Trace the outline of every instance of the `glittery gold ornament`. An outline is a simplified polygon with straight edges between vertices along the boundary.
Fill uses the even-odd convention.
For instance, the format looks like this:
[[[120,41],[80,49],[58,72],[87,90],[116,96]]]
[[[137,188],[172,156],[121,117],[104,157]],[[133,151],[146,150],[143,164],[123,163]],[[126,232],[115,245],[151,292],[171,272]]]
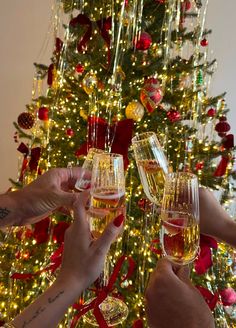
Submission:
[[[80,112],[80,116],[85,120],[87,120],[88,119],[88,115],[87,115],[85,110],[81,109]]]
[[[90,72],[86,74],[82,82],[83,88],[85,92],[89,95],[93,93],[94,90],[98,83],[98,82],[97,78],[95,74],[91,72]]]
[[[23,129],[30,129],[34,126],[35,122],[35,117],[32,113],[26,112],[24,112],[19,115],[17,121],[18,119],[18,125]]]
[[[141,120],[143,117],[145,111],[143,105],[139,102],[136,100],[134,100],[130,102],[126,108],[125,114],[128,119],[133,119],[135,121],[141,121]]]

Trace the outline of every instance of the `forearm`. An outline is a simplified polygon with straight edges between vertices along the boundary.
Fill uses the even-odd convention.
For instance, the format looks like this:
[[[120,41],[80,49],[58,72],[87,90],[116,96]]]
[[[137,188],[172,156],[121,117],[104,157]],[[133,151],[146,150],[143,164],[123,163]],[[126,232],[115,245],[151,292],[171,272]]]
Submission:
[[[236,223],[233,219],[227,218],[226,218],[224,222],[224,225],[220,231],[219,229],[218,236],[215,237],[217,237],[221,240],[236,248]]]
[[[19,192],[11,192],[4,194],[0,195],[0,227],[7,227],[9,226],[16,225],[19,217],[21,215],[21,211],[20,206],[23,206],[23,204],[17,201],[18,193]]]
[[[16,328],[43,328],[41,327],[50,328],[57,327],[58,324],[63,317],[69,306],[73,304],[82,292],[82,289],[69,282],[63,281],[57,281],[50,287],[38,298],[13,320],[13,323]]]

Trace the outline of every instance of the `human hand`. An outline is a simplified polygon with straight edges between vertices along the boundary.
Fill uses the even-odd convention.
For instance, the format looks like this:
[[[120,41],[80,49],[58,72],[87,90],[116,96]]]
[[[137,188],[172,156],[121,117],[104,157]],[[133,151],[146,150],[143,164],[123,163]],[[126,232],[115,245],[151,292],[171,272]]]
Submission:
[[[79,290],[85,289],[98,278],[103,269],[106,255],[112,243],[118,236],[122,229],[124,218],[122,214],[109,223],[102,234],[98,239],[94,240],[90,231],[89,223],[87,217],[86,205],[89,198],[89,192],[86,191],[79,194],[78,199],[73,207],[74,217],[74,222],[66,231],[63,258],[61,269],[59,275],[59,280],[72,282],[75,289],[77,285]]]
[[[34,181],[22,189],[18,191],[11,193],[11,197],[13,197],[20,207],[16,214],[17,221],[14,225],[23,225],[35,223],[48,215],[57,208],[64,206],[70,208],[77,198],[79,194],[71,192],[74,188],[75,183],[84,171],[81,167],[74,167],[72,168],[59,168],[51,169],[44,174],[40,176]],[[90,179],[91,174],[87,170],[86,174],[86,179]]]
[[[188,275],[188,267],[176,267],[166,259],[162,259],[158,261],[157,267],[152,274],[145,293],[146,299],[146,312],[149,325],[150,328],[184,328],[214,328],[214,320],[211,311],[198,291],[192,284]]]

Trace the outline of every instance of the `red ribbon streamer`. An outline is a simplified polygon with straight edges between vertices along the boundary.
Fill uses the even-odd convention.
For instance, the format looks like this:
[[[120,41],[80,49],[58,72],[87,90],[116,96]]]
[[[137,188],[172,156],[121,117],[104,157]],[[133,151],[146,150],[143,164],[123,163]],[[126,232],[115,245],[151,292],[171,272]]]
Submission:
[[[128,149],[131,142],[133,127],[133,120],[129,119],[124,119],[126,120],[119,121],[112,125],[108,124],[105,119],[94,116],[90,116],[88,119],[88,138],[86,142],[76,151],[75,155],[78,157],[82,155],[87,155],[88,149],[92,147],[100,149],[104,149],[107,141],[107,135],[109,130],[109,138],[111,142],[111,152],[116,153],[123,155],[124,159],[124,164],[125,170],[129,164],[128,155]]]
[[[37,171],[38,166],[38,162],[40,158],[41,150],[41,148],[39,147],[32,148],[31,150],[22,142],[17,149],[17,150],[23,154],[24,154],[24,159],[22,165],[20,176],[19,180],[22,181],[24,173],[27,167],[28,165],[30,169],[32,171]],[[30,160],[28,161],[27,157],[30,153]]]
[[[221,160],[216,169],[213,175],[216,177],[222,177],[226,172],[227,167],[230,159],[228,156],[222,156]]]
[[[162,249],[156,247],[157,244],[160,248],[160,241],[159,239],[155,239],[151,241],[150,250],[154,253],[160,255],[162,254]]]
[[[88,304],[80,305],[76,308],[79,308],[79,312],[73,319],[70,328],[75,328],[78,321],[84,314],[93,309],[93,312],[96,319],[98,323],[100,328],[109,328],[100,310],[99,306],[106,298],[111,291],[112,293],[113,287],[116,281],[120,271],[126,259],[127,260],[129,265],[127,274],[121,279],[121,283],[122,282],[128,279],[133,273],[136,265],[135,262],[132,257],[128,257],[124,255],[119,258],[113,271],[112,275],[111,275],[107,286],[105,286],[102,290],[98,291],[97,292],[97,297],[92,301]]]

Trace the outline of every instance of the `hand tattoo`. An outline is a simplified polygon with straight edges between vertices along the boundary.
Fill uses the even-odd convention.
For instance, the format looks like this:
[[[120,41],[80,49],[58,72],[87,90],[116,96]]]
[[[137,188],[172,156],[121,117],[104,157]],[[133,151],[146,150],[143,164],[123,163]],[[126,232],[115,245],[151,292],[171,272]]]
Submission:
[[[3,220],[10,212],[11,211],[6,208],[0,208],[0,220]]]

